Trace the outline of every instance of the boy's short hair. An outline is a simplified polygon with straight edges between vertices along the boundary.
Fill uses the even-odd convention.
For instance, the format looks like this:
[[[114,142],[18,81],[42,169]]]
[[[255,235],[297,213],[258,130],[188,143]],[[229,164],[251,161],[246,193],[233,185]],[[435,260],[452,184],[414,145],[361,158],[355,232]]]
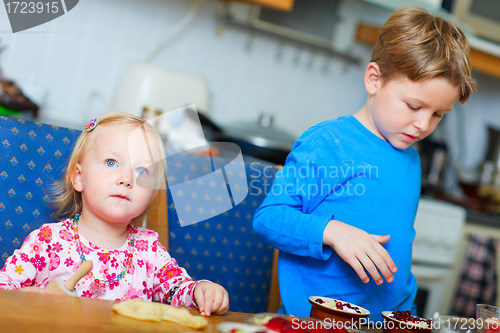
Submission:
[[[469,44],[463,31],[456,25],[441,17],[429,14],[426,10],[416,7],[404,7],[395,11],[382,27],[372,55],[371,61],[378,64],[381,74],[381,79],[385,82],[398,75],[404,75],[413,81],[423,80],[434,77],[444,77],[452,84],[461,88],[461,93],[458,100],[462,104],[466,102],[472,92],[476,92],[476,84],[471,75],[471,66],[469,56]]]

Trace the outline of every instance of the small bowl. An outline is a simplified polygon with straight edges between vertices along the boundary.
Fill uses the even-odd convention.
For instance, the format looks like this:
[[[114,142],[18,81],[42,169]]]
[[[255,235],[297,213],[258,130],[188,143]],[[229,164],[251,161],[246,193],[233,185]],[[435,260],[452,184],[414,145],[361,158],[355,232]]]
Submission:
[[[333,322],[342,324],[345,328],[360,329],[361,325],[366,322],[363,319],[369,316],[371,312],[366,309],[350,303],[351,307],[357,307],[361,313],[352,312],[345,310],[341,310],[334,307],[336,302],[342,302],[344,305],[346,302],[335,299],[317,296],[312,296],[308,298],[312,306],[310,314],[310,317],[316,319]]]
[[[391,317],[394,311],[382,311],[382,315],[384,319],[384,331],[390,333],[429,333],[432,331],[432,327],[422,327],[415,323],[407,322],[400,321]],[[425,321],[427,319],[419,317]]]

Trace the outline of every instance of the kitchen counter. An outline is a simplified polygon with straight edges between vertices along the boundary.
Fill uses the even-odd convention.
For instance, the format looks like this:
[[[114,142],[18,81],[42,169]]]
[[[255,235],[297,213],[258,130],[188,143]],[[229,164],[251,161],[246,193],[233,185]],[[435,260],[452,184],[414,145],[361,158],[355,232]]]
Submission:
[[[484,213],[472,210],[467,210],[467,223],[472,224],[485,226],[492,227],[496,227],[500,228],[500,214],[496,213]]]

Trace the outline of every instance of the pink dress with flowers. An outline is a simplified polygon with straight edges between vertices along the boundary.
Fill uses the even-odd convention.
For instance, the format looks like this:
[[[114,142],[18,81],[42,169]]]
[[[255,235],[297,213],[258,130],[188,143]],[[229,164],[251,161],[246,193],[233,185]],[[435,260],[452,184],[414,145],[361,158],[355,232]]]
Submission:
[[[146,301],[150,301],[154,298],[164,303],[176,306],[196,306],[193,301],[194,287],[198,282],[192,281],[184,269],[179,267],[175,259],[171,258],[169,254],[160,242],[156,232],[139,227],[133,226],[135,245],[132,261],[129,270],[119,282],[107,285],[106,292],[97,298],[112,300],[125,300],[135,298],[141,298]],[[40,229],[34,230],[25,240],[21,248],[6,260],[5,266],[0,271],[0,289],[17,289],[29,286],[38,286],[44,289],[51,280],[59,276],[64,280],[70,279],[81,263],[74,238],[71,221],[69,219],[62,222],[42,225]],[[123,267],[127,267],[128,253],[128,241],[118,249],[103,249],[93,245],[80,234],[80,240],[85,258],[93,261],[92,276],[87,275],[81,279],[74,288],[80,297],[95,297],[89,287],[97,278],[101,281],[113,279],[119,274]]]

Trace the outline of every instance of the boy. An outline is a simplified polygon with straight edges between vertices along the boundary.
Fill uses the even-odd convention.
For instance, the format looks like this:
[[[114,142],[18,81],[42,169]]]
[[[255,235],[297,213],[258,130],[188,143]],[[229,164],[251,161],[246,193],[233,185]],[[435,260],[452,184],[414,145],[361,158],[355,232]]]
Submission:
[[[307,130],[296,142],[284,166],[277,175],[270,193],[256,213],[253,224],[256,233],[280,250],[278,270],[282,305],[280,312],[308,317],[311,307],[308,301],[308,296],[325,296],[356,304],[371,311],[370,320],[382,321],[381,312],[387,310],[415,310],[413,304],[417,286],[411,271],[412,242],[415,236],[413,224],[420,196],[420,162],[418,154],[410,145],[428,136],[457,100],[463,104],[477,88],[471,74],[468,43],[461,29],[440,17],[436,17],[417,7],[405,7],[394,12],[382,28],[370,62],[366,68],[364,82],[368,95],[367,103],[353,115],[321,123]]]

